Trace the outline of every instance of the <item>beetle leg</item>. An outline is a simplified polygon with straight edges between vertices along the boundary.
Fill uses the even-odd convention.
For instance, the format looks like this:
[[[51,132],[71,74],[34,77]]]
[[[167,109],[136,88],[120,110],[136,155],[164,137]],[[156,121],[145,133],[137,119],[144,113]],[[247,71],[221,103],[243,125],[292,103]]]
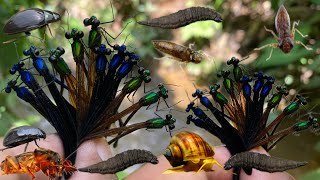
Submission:
[[[253,50],[258,51],[259,51],[263,49],[268,47],[272,47],[271,51],[268,58],[267,57],[266,61],[270,59],[273,52],[273,49],[278,47],[278,44],[272,43],[270,44],[268,44],[263,46],[259,48],[256,48]]]
[[[278,40],[279,40],[278,36],[276,35],[274,31],[267,28],[266,27],[265,25],[264,27],[266,31],[271,33],[274,37],[275,38]]]
[[[273,51],[274,48],[272,48],[270,52],[269,57],[265,60],[267,61],[271,58]]]
[[[294,44],[298,44],[302,45],[305,49],[309,51],[313,49],[311,48],[306,46],[305,44],[300,41],[295,41]]]
[[[24,149],[24,152],[26,152],[29,142],[27,143],[26,144],[26,145]]]
[[[299,30],[294,27],[299,25],[299,21],[296,22],[295,20],[293,23],[291,34],[291,38],[294,39],[295,31],[296,31],[304,38],[308,36],[309,35],[303,35]]]
[[[270,43],[272,44],[267,44],[261,47],[253,49],[256,51],[259,51],[263,49],[268,47],[277,48],[278,46],[278,44],[274,43]]]
[[[38,148],[40,148],[35,139],[34,141],[35,143]]]

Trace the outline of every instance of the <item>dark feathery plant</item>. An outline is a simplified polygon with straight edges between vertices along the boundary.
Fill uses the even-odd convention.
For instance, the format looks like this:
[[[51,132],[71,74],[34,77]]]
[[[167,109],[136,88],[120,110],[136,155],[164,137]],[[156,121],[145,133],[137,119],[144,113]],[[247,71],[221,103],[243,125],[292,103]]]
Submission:
[[[14,65],[10,71],[11,75],[18,74],[18,77],[10,81],[5,89],[7,93],[15,91],[18,97],[31,105],[55,128],[63,143],[65,156],[69,158],[74,163],[77,149],[84,141],[100,137],[105,137],[113,135],[117,135],[110,143],[117,141],[120,138],[134,131],[142,128],[157,129],[168,127],[171,131],[174,127],[175,120],[169,113],[164,120],[162,117],[150,119],[144,122],[128,125],[128,121],[132,118],[139,109],[152,105],[168,98],[168,91],[162,83],[158,85],[157,91],[151,91],[141,98],[135,103],[119,112],[119,108],[125,98],[129,99],[129,95],[134,94],[142,86],[151,81],[150,71],[143,68],[137,65],[140,60],[139,56],[135,52],[129,51],[125,45],[111,45],[107,40],[109,34],[99,25],[103,23],[93,16],[84,20],[84,26],[91,26],[87,45],[83,40],[84,32],[74,28],[69,32],[64,33],[67,39],[72,39],[71,46],[73,57],[76,64],[75,76],[71,71],[62,56],[65,52],[65,48],[59,47],[50,50],[42,49],[32,46],[24,51],[23,54],[28,57]],[[119,88],[122,81],[131,72],[136,70],[138,70],[138,75],[126,81],[122,89]],[[35,75],[34,68],[47,84],[43,87],[41,87]],[[114,166],[110,173],[115,173],[134,164],[134,160],[130,159],[133,163],[118,168]],[[139,159],[139,153],[143,155],[147,152],[141,151],[131,151],[126,154],[135,153]],[[47,67],[50,62],[55,72],[59,74],[60,78]],[[110,125],[119,121],[120,126],[115,128]],[[25,64],[29,64],[27,60],[32,60],[32,66],[27,68]],[[63,95],[63,91],[67,91],[69,98],[66,99]],[[157,163],[156,159],[151,160],[146,160],[145,162]],[[101,43],[103,39],[107,41],[107,46]],[[121,119],[127,115],[129,115],[123,123]],[[48,87],[49,93],[43,90]],[[137,163],[143,163],[140,159]],[[121,154],[116,158],[121,158]]]
[[[187,124],[193,123],[197,126],[206,130],[215,136],[219,138],[222,143],[225,144],[232,155],[242,152],[248,151],[256,147],[261,146],[268,152],[281,140],[285,137],[291,134],[295,134],[307,129],[311,129],[314,133],[319,134],[320,126],[318,120],[311,115],[307,121],[294,122],[290,127],[279,130],[277,128],[281,122],[299,110],[303,105],[307,104],[306,99],[297,93],[295,100],[288,105],[279,115],[268,124],[269,115],[271,110],[277,108],[282,98],[289,94],[285,87],[277,86],[275,93],[271,94],[275,81],[273,77],[266,75],[261,72],[256,72],[253,76],[245,75],[243,69],[239,66],[240,60],[233,57],[226,63],[233,66],[232,74],[233,78],[230,77],[231,74],[229,70],[218,73],[218,77],[222,78],[224,90],[227,92],[227,96],[223,95],[219,90],[220,84],[210,85],[209,90],[201,90],[197,89],[192,95],[196,99],[191,102],[186,109],[187,113],[191,110],[196,117],[189,115],[187,119]],[[194,101],[198,99],[203,106],[209,109],[219,124],[214,121],[201,109],[195,106]],[[206,96],[210,94],[215,102],[221,107],[219,108],[215,107]],[[234,168],[234,180],[239,178],[240,168]],[[253,169],[244,169],[245,172],[250,175]],[[264,107],[265,103],[268,106]]]

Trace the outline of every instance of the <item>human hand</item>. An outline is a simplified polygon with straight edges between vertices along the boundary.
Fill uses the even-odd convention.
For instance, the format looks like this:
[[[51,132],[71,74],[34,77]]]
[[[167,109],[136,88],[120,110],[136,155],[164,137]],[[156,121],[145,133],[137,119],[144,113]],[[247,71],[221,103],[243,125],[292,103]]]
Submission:
[[[84,167],[106,160],[112,156],[109,146],[104,138],[99,138],[101,139],[96,139],[87,141],[81,144],[77,151],[76,162],[74,166],[78,168]],[[52,150],[60,154],[61,157],[64,157],[63,151],[63,147],[62,143],[60,139],[57,135],[53,134],[52,135],[48,135],[46,139],[37,141],[39,147]],[[113,180],[117,179],[115,175],[108,175],[94,174],[76,171],[71,177],[70,180],[86,180],[90,179],[99,180]],[[6,156],[10,155],[11,156],[15,156],[24,152],[25,145],[20,145],[20,146],[8,149],[0,153],[0,161],[4,160]],[[31,179],[30,175],[24,174],[11,174],[9,175],[0,175],[0,180],[10,180]],[[46,180],[49,178],[43,174],[41,170],[35,174],[37,180]],[[30,142],[27,151],[32,151],[38,147],[32,142]],[[1,137],[0,142],[1,146],[3,140]],[[3,147],[0,147],[2,149]]]
[[[176,173],[170,174],[162,174],[166,169],[172,168],[170,164],[163,155],[159,157],[159,164],[155,165],[147,164],[129,176],[128,175],[127,180],[133,180],[137,179],[142,180],[148,180],[152,178],[154,180],[205,180],[212,179],[227,180],[231,180],[233,173],[231,169],[227,171],[223,169],[216,165],[212,166],[214,171],[210,172],[206,172],[202,171],[194,176],[195,172]],[[240,177],[241,180],[257,180],[255,179],[264,180],[290,180],[294,179],[292,176],[285,172],[272,173],[264,172],[253,169],[252,174],[250,176],[241,170]],[[215,147],[215,153],[214,157],[219,163],[223,165],[231,156],[227,148],[223,147]],[[259,147],[250,151],[264,154],[268,154],[263,148]]]

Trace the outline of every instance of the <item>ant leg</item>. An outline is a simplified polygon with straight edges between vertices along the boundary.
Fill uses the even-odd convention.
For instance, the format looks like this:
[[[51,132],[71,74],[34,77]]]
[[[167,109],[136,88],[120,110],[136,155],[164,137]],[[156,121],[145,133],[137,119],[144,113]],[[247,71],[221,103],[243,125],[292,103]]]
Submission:
[[[308,47],[303,43],[300,41],[295,41],[294,44],[298,44],[302,45],[305,49],[309,51],[314,49],[311,49],[313,48]]]
[[[264,27],[266,31],[271,33],[274,37],[275,38],[278,40],[279,39],[277,35],[276,35],[274,31],[267,28],[266,27],[265,25]]]

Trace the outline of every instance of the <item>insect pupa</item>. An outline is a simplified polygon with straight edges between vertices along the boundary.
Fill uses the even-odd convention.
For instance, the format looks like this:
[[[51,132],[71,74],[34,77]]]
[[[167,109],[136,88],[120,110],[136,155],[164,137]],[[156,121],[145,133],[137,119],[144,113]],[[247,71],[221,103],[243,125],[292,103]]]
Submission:
[[[196,64],[200,63],[204,58],[205,60],[205,54],[200,51],[194,51],[192,48],[183,46],[169,41],[161,40],[153,40],[152,42],[154,47],[159,51],[165,54],[169,55],[174,59],[181,62],[187,62],[185,63],[192,62]]]
[[[117,172],[121,171],[131,166],[136,164],[148,162],[153,164],[157,164],[158,162],[157,157],[150,152],[145,150],[135,149],[126,151],[120,153],[113,157],[108,159],[109,160],[103,161],[98,163],[87,167],[77,169],[79,170],[79,171],[92,173],[109,174],[113,174]]]
[[[167,29],[172,29],[179,28],[198,21],[211,20],[218,22],[222,22],[222,18],[220,14],[213,9],[205,7],[190,7],[168,15],[157,18],[144,21],[139,21],[138,23],[142,25]]]
[[[233,156],[225,163],[224,167],[225,171],[235,167],[247,169],[252,168],[262,171],[271,172],[269,173],[278,172],[282,172],[287,170],[296,168],[307,164],[307,162],[303,161],[303,162],[284,159],[274,157],[266,156],[268,155],[252,152],[243,152],[237,154]]]

